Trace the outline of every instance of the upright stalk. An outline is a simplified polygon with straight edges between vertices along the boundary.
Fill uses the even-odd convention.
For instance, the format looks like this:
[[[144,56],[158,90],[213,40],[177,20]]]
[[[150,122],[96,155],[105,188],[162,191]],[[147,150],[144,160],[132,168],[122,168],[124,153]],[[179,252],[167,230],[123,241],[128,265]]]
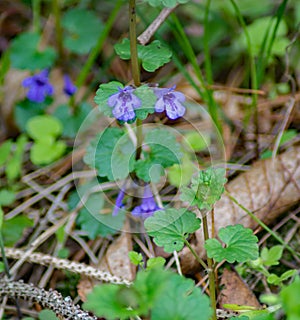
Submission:
[[[213,259],[208,257],[207,256],[207,261],[208,269],[207,269],[209,280],[209,287],[211,303],[213,311],[212,320],[216,320],[217,319],[216,312],[216,292],[215,283],[216,283],[214,267]],[[209,235],[208,226],[207,216],[203,214],[202,217],[202,221],[204,237],[205,241],[209,239]]]
[[[57,48],[60,62],[64,61],[63,43],[62,32],[61,19],[61,15],[60,0],[53,0],[53,13],[55,20],[55,26],[56,44]]]
[[[138,57],[137,46],[136,23],[136,0],[129,0],[129,28],[130,42],[131,64],[132,75],[134,84],[137,87],[141,85],[140,78],[140,71]],[[142,120],[138,119],[137,118],[136,125],[137,144],[136,151],[136,159],[140,158],[141,151],[143,139]]]
[[[41,0],[32,0],[33,18],[33,26],[34,32],[39,33],[41,29],[40,22],[40,18]]]

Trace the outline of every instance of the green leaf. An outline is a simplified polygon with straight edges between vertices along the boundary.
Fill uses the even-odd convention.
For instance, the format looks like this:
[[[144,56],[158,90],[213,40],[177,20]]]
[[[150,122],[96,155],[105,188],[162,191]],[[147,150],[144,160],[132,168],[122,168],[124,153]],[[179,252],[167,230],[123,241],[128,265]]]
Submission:
[[[286,287],[280,292],[280,296],[282,301],[282,306],[286,314],[286,319],[289,320],[299,320],[300,316],[300,301],[299,297],[300,287],[300,280],[299,276],[297,276],[293,283]]]
[[[127,134],[120,128],[107,128],[93,139],[88,147],[84,160],[89,166],[96,169],[100,177],[107,177],[111,181],[119,180],[126,178],[131,171],[133,171],[135,160],[135,149],[134,145]]]
[[[164,291],[160,293],[159,297],[152,310],[151,315],[151,320],[159,320],[174,319],[178,320],[197,319],[204,319],[206,320],[211,318],[212,312],[209,299],[206,295],[202,294],[200,289],[195,287],[194,283],[191,279],[187,279],[176,274],[174,274],[170,279],[165,287]]]
[[[37,141],[39,140],[42,141],[46,136],[46,138],[50,136],[51,137],[55,138],[59,136],[62,132],[63,128],[62,123],[56,118],[52,116],[48,115],[39,115],[41,116],[36,116],[32,118],[27,122],[26,129],[28,133],[31,138]]]
[[[3,223],[3,219],[4,215],[1,205],[0,208],[0,234],[2,229]]]
[[[100,286],[95,286],[92,292],[87,295],[87,301],[83,304],[84,309],[93,311],[93,313],[99,317],[104,317],[109,320],[122,319],[127,319],[131,316],[137,315],[135,311],[128,308],[127,304],[124,304],[122,300],[125,292],[126,292],[128,296],[129,287],[128,289],[124,286],[115,285],[111,284],[103,284]],[[136,296],[135,299],[139,299]]]
[[[7,161],[12,149],[13,143],[11,139],[8,140],[2,143],[2,145],[0,147],[0,166],[4,165]]]
[[[137,176],[147,182],[153,180],[150,174],[154,174],[154,183],[157,178],[164,173],[163,169],[171,166],[176,163],[179,163],[182,156],[180,149],[180,145],[176,141],[175,136],[166,129],[155,129],[148,132],[145,137],[144,143],[149,149],[150,147],[150,152],[143,152],[144,159],[141,159],[136,162],[135,169]],[[153,167],[153,171],[151,171]]]
[[[58,319],[55,314],[52,310],[45,309],[45,310],[40,311],[38,316],[39,320],[58,320]]]
[[[8,206],[14,202],[16,194],[12,190],[6,189],[1,189],[0,192],[0,207],[3,206]]]
[[[185,186],[189,183],[195,170],[195,166],[194,164],[185,153],[181,160],[181,164],[174,164],[173,166],[168,169],[168,179],[171,185],[172,185],[178,188]]]
[[[44,114],[47,107],[52,100],[52,98],[51,97],[47,97],[45,101],[43,103],[39,103],[33,102],[27,99],[17,103],[15,107],[14,113],[15,121],[17,125],[21,131],[25,131],[28,120],[36,116]]]
[[[3,262],[1,260],[0,262],[0,273],[5,271],[5,266]],[[0,208],[0,210],[1,210],[1,209]]]
[[[21,134],[18,138],[15,144],[15,150],[12,155],[9,162],[6,165],[6,170],[5,168],[6,175],[10,183],[21,175],[21,171],[23,159],[23,157],[25,150],[26,145],[28,141],[27,137],[23,134]]]
[[[267,278],[267,282],[274,285],[282,285],[282,282],[297,274],[297,270],[289,270],[285,272],[280,276],[280,277],[275,274],[270,274]]]
[[[270,16],[271,17],[263,17],[255,20],[254,22],[247,26],[247,30],[251,41],[253,53],[256,57],[259,53],[264,40],[265,34],[265,30],[273,30],[276,19]],[[283,56],[285,53],[285,49],[290,42],[286,36],[288,28],[283,18],[280,22],[276,36],[273,44],[271,54],[276,55]],[[247,44],[245,34],[243,31],[236,41],[235,46],[238,51],[242,50],[247,48]],[[267,40],[267,48],[271,39],[271,32],[268,33]]]
[[[120,210],[118,215],[113,217],[112,214],[101,214],[100,212],[104,205],[104,197],[102,193],[98,192],[90,195],[85,203],[85,205],[79,212],[76,222],[80,229],[86,232],[89,239],[94,239],[98,236],[106,237],[106,236],[114,234],[118,231],[121,230],[124,223],[125,216],[125,212],[122,210]],[[68,200],[68,203],[70,210],[73,210],[77,205],[81,197],[85,196],[86,192],[98,183],[96,181],[92,181],[84,185],[79,186],[76,191],[71,194]]]
[[[211,144],[209,135],[203,135],[196,131],[192,131],[183,136],[185,137],[184,142],[188,145],[189,149],[190,149],[196,152],[202,151],[208,148],[209,145]]]
[[[200,210],[211,210],[212,206],[219,200],[221,196],[224,191],[224,185],[227,180],[225,177],[225,169],[211,167],[207,169],[199,172],[198,177],[192,178],[191,187],[185,187],[185,186],[181,188],[181,193],[180,200],[188,202],[192,206],[197,205]]]
[[[128,254],[129,258],[131,263],[137,266],[141,264],[143,264],[143,258],[142,254],[134,251],[130,251]]]
[[[226,245],[225,249],[222,245],[217,239],[210,239],[206,240],[205,244],[205,248],[207,252],[208,257],[213,258],[218,262],[225,260],[231,263],[236,262],[245,262],[249,260],[253,260],[257,259],[259,255],[258,252],[257,237],[253,235],[253,231],[239,224],[232,226],[228,226],[219,230],[219,237]]]
[[[83,102],[77,107],[76,112],[75,114],[72,114],[71,109],[68,105],[62,105],[58,106],[53,114],[55,118],[59,119],[62,124],[63,122],[63,127],[62,136],[65,137],[71,138],[75,138],[83,122],[86,118],[88,115],[91,110],[92,112],[92,107],[89,103]]]
[[[3,234],[4,242],[6,246],[14,246],[15,244],[21,237],[25,228],[32,227],[34,224],[32,220],[25,216],[21,215],[18,216],[13,218],[9,220],[5,220],[3,223],[3,231],[2,229]]]
[[[78,8],[70,9],[64,14],[62,20],[62,24],[66,31],[63,42],[66,48],[67,48],[72,52],[79,54],[86,54],[96,45],[99,35],[103,30],[103,25],[101,22],[99,17],[92,11],[84,9]]]
[[[166,260],[162,257],[155,257],[153,258],[149,258],[147,261],[147,270],[154,268],[163,268],[166,262]]]
[[[30,159],[34,165],[46,165],[58,159],[64,154],[66,149],[66,145],[64,142],[60,141],[57,142],[49,140],[42,140],[34,143],[30,150]]]
[[[39,44],[41,41],[41,37],[36,33],[28,32],[24,32],[11,41],[10,54],[11,63],[14,68],[32,70],[43,69],[51,67],[54,63],[57,55],[54,49],[50,47],[46,47],[42,52],[39,48]]]
[[[155,40],[147,46],[137,45],[138,53],[138,58],[142,61],[142,65],[145,70],[149,72],[153,72],[157,69],[170,61],[172,56],[172,53],[169,48],[165,47],[166,46],[161,45],[160,41]],[[129,39],[125,38],[121,43],[114,46],[116,52],[120,57],[121,59],[128,60],[130,59],[130,43]]]
[[[178,251],[183,248],[185,239],[190,235],[188,234],[195,232],[200,226],[200,219],[196,217],[194,213],[182,208],[183,209],[176,209],[170,208],[165,210],[157,211],[154,214],[154,216],[150,217],[145,220],[145,227],[147,232],[150,236],[154,237],[154,242],[159,246],[163,246],[166,252],[173,252],[174,250]]]
[[[279,245],[277,245],[269,249],[265,247],[262,249],[261,254],[261,258],[264,265],[267,266],[278,265],[282,255],[283,251],[283,246]]]

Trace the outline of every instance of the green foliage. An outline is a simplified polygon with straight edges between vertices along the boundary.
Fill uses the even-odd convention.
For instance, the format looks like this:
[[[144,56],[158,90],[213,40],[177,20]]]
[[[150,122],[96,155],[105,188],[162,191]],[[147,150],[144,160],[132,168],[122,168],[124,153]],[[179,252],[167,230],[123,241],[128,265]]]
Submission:
[[[142,65],[145,70],[149,72],[153,72],[162,66],[170,61],[172,56],[172,53],[170,49],[162,45],[159,40],[155,40],[149,44],[145,46],[137,45],[138,55],[139,60],[141,60]],[[116,52],[120,57],[121,59],[128,60],[130,59],[130,43],[129,39],[125,38],[121,43],[114,46]]]
[[[131,287],[120,286],[109,284],[94,287],[93,292],[88,295],[84,308],[92,311],[99,317],[104,317],[109,320],[112,319],[125,319],[136,316],[148,316],[151,310],[151,320],[157,320],[161,319],[168,320],[174,319],[183,320],[192,320],[196,318],[201,314],[201,319],[209,319],[211,312],[208,297],[202,294],[200,289],[194,287],[193,281],[170,272],[161,270],[161,268],[153,268],[146,271],[140,271],[134,283]]]
[[[184,154],[181,160],[181,164],[175,164],[169,168],[168,169],[168,179],[171,185],[172,185],[178,188],[184,186],[186,186],[190,181],[195,170],[195,166],[193,162],[189,159],[188,155]]]
[[[85,231],[89,239],[94,239],[98,236],[106,237],[113,234],[122,229],[125,217],[125,211],[120,210],[118,215],[114,217],[110,214],[101,214],[100,212],[103,207],[104,203],[104,197],[102,193],[98,192],[99,193],[93,193],[89,195],[84,207],[80,209],[78,217],[76,221],[77,225],[79,226],[80,230]],[[76,207],[79,202],[81,197],[85,196],[89,189],[96,185],[95,180],[89,183],[81,186],[77,188],[77,191],[73,192],[68,199],[68,204],[71,211]]]
[[[2,206],[6,206],[10,205],[14,202],[16,194],[12,190],[6,189],[2,188],[4,189],[0,189],[0,207]]]
[[[143,120],[147,118],[148,114],[151,114],[155,112],[154,106],[157,99],[156,95],[153,92],[147,85],[142,85],[135,90],[134,93],[141,101],[142,106],[139,108],[135,110],[136,116],[139,119]]]
[[[36,116],[30,119],[27,123],[26,128],[29,135],[35,142],[31,148],[30,153],[30,158],[33,163],[37,165],[41,165],[48,164],[60,158],[64,153],[66,149],[65,143],[61,141],[56,141],[56,139],[62,132],[62,125],[60,121],[52,116],[48,115],[43,115],[39,116]]]
[[[154,7],[162,6],[165,7],[173,7],[178,4],[183,4],[188,2],[191,0],[144,0],[144,2],[146,2],[150,5]]]
[[[76,109],[76,113],[72,115],[72,112],[71,108],[67,105],[62,105],[58,106],[53,114],[53,116],[60,120],[63,124],[63,128],[62,135],[63,137],[74,138],[75,138],[83,122],[88,115],[91,110],[92,110],[92,106],[89,103],[83,102]]]
[[[267,39],[265,39],[265,31],[273,29],[276,22],[276,20],[271,17],[264,17],[257,19],[251,24],[247,26],[247,30],[249,34],[250,40],[251,38],[252,49],[255,56],[258,56],[262,46],[263,42],[266,41],[266,47],[268,47],[270,43],[271,39],[271,32],[269,31],[267,35]],[[285,52],[285,49],[288,45],[290,41],[286,36],[287,32],[287,26],[285,22],[281,19],[279,26],[276,37],[273,44],[271,53],[274,55],[283,56]],[[237,50],[242,50],[247,48],[246,38],[244,33],[242,33],[235,44]]]
[[[24,32],[13,39],[11,44],[10,51],[10,57],[12,66],[19,69],[27,69],[33,71],[39,69],[43,69],[51,67],[54,63],[57,55],[53,48],[47,47],[42,51],[38,48],[41,41],[41,37],[36,33],[28,32]]]
[[[286,319],[289,320],[299,320],[300,318],[300,301],[299,297],[300,287],[300,279],[298,275],[294,280],[295,281],[283,289],[280,293],[280,295],[282,302],[282,306],[286,314]]]
[[[5,169],[5,173],[9,183],[11,183],[20,176],[23,158],[24,153],[26,145],[28,141],[25,135],[21,134],[18,138],[14,144],[11,140],[7,140],[0,148],[0,166],[4,165]],[[3,205],[8,205],[10,198],[7,190],[6,193],[8,197],[6,204],[4,202]],[[10,194],[11,196],[11,191]]]
[[[23,101],[17,103],[15,107],[14,114],[15,121],[17,125],[21,131],[25,131],[28,120],[35,116],[41,115],[45,113],[45,110],[52,100],[52,98],[48,96],[45,100],[44,102],[40,103],[33,102],[28,99],[23,100]]]
[[[2,236],[1,233],[2,228],[3,224],[3,219],[4,215],[1,205],[0,208],[0,238]]]
[[[138,160],[135,165],[135,170],[138,177],[143,180],[147,182],[153,181],[156,182],[158,181],[163,172],[162,168],[166,168],[171,166],[174,164],[179,163],[182,156],[180,149],[180,145],[176,142],[176,138],[172,133],[165,129],[155,129],[148,132],[145,136],[144,143],[151,150],[148,152],[146,152],[144,147],[143,154],[143,159]]]
[[[226,244],[226,247],[223,247],[221,243],[216,239],[210,239],[206,240],[205,244],[205,248],[207,252],[208,257],[213,258],[218,262],[225,260],[231,263],[236,262],[245,262],[249,260],[254,260],[258,258],[258,252],[257,237],[253,235],[253,231],[252,230],[241,225],[235,225],[233,226],[229,226],[220,229],[218,235],[222,242]]]
[[[32,220],[25,216],[21,215],[18,216],[13,218],[9,220],[4,220],[3,225],[3,231],[4,244],[7,246],[13,246],[21,237],[25,228],[32,227],[34,223],[33,222]]]
[[[98,17],[91,11],[85,9],[77,8],[69,9],[64,15],[62,19],[62,24],[66,31],[63,42],[66,48],[75,53],[80,54],[86,54],[96,45],[99,35],[103,30],[103,25]]]
[[[51,310],[46,309],[41,311],[40,310],[38,317],[39,320],[59,320],[56,316],[54,312]]]
[[[261,256],[262,262],[265,266],[272,266],[277,265],[279,264],[279,260],[281,259],[283,251],[283,246],[279,245],[276,245],[269,249],[266,247],[263,248],[261,252]]]
[[[180,251],[183,247],[185,241],[189,235],[189,234],[194,232],[200,228],[200,219],[196,217],[194,213],[182,208],[178,209],[168,208],[168,209],[154,212],[154,216],[150,217],[145,220],[145,227],[147,232],[150,236],[154,237],[154,242],[159,246],[163,246],[166,252]]]
[[[123,179],[127,177],[130,172],[134,170],[135,154],[135,149],[134,145],[127,134],[121,128],[107,128],[93,139],[88,147],[84,160],[89,166],[96,169],[100,177],[106,177],[111,181]]]
[[[289,270],[285,272],[282,275],[278,276],[276,274],[272,273],[267,277],[267,282],[274,285],[282,285],[283,282],[288,279],[294,276],[298,273],[297,270]]]
[[[147,270],[155,268],[163,268],[163,267],[165,264],[166,260],[162,257],[158,256],[160,257],[156,257],[150,258],[147,260]]]
[[[5,266],[3,262],[1,260],[0,263],[0,272],[4,272],[5,270]]]
[[[200,210],[210,210],[215,203],[215,202],[219,200],[221,196],[224,191],[224,185],[227,180],[225,177],[225,169],[221,168],[215,168],[211,167],[205,170],[200,171],[197,177],[192,178],[191,185],[190,187],[185,187],[185,186],[181,188],[181,193],[180,200],[188,202],[192,206],[197,205]]]
[[[143,265],[143,259],[142,254],[134,251],[130,251],[128,254],[129,258],[131,263],[137,266],[139,265]]]
[[[196,131],[191,131],[185,135],[185,139],[184,141],[188,146],[190,149],[196,152],[202,151],[206,149],[211,144],[209,135],[203,135]]]

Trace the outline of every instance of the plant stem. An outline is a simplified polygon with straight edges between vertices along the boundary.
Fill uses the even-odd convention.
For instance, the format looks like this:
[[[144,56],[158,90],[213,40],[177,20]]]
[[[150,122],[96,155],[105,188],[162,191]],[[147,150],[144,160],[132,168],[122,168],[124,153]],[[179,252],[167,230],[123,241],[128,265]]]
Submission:
[[[40,22],[40,7],[41,9],[40,2],[42,1],[38,0],[32,0],[33,18],[33,26],[34,32],[39,33],[41,29]]]
[[[135,0],[129,0],[129,28],[130,42],[131,64],[132,74],[134,85],[137,87],[141,85],[140,78],[140,71],[138,57],[137,46],[136,23],[136,5]],[[142,120],[138,119],[137,118],[136,125],[137,146],[136,149],[136,159],[139,159],[141,154],[142,148],[143,139]]]
[[[129,0],[129,25],[130,45],[131,61],[132,75],[135,87],[136,86],[140,86],[140,73],[138,57],[137,46],[136,25],[136,5],[135,0]]]
[[[191,252],[195,258],[203,267],[206,271],[208,269],[208,265],[200,258],[190,244],[185,238],[184,241],[184,242]]]
[[[10,278],[11,277],[9,269],[9,265],[6,257],[4,246],[3,238],[2,234],[2,230],[0,230],[0,242],[1,254],[4,265],[5,273],[8,278]]]
[[[59,61],[62,62],[64,61],[63,41],[62,35],[61,16],[60,0],[53,0],[53,14],[55,18],[55,28],[56,40],[56,44],[58,52],[59,57]]]
[[[280,243],[289,251],[294,255],[299,257],[300,255],[291,247],[279,236],[265,224],[254,214],[235,199],[229,192],[225,190],[226,195],[237,205],[250,216],[253,220],[270,234]]]
[[[208,266],[207,270],[209,278],[209,286],[211,303],[213,311],[212,320],[216,320],[217,319],[216,312],[216,291],[215,284],[216,282],[214,268],[214,263],[212,258],[207,257],[207,262]],[[205,241],[209,239],[208,224],[207,217],[206,215],[202,215],[202,221],[204,237]]]

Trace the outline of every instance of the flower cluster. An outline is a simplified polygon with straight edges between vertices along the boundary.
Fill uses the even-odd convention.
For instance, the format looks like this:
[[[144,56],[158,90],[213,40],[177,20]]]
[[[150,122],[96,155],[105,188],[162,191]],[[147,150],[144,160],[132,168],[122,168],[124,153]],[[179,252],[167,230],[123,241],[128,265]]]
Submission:
[[[156,204],[156,203],[153,196],[150,185],[146,185],[144,188],[144,192],[141,204],[137,206],[132,210],[132,214],[134,217],[138,217],[144,219],[145,219],[153,215],[155,211],[160,210],[162,209]],[[122,202],[125,194],[123,189],[122,191],[122,188],[117,197],[114,209],[112,215],[115,216],[117,215],[119,211],[123,206]]]
[[[22,83],[23,87],[28,88],[27,97],[31,102],[41,103],[45,100],[47,96],[52,96],[54,92],[53,86],[50,82],[49,77],[49,71],[46,69],[32,76],[25,78]],[[72,82],[68,75],[64,75],[64,86],[63,90],[66,95],[71,96],[76,92],[77,88]]]
[[[112,111],[113,116],[118,120],[126,122],[129,121],[134,120],[136,116],[134,110],[140,108],[142,104],[140,99],[134,94],[135,89],[131,86],[127,86],[123,88],[118,88],[118,92],[114,94],[109,97],[107,103],[109,107],[113,108]],[[154,107],[156,112],[161,112],[165,111],[167,116],[171,119],[174,120],[184,115],[185,111],[185,108],[182,103],[185,101],[185,96],[181,92],[175,91],[175,86],[169,88],[154,88],[153,91],[157,98],[157,100]]]

